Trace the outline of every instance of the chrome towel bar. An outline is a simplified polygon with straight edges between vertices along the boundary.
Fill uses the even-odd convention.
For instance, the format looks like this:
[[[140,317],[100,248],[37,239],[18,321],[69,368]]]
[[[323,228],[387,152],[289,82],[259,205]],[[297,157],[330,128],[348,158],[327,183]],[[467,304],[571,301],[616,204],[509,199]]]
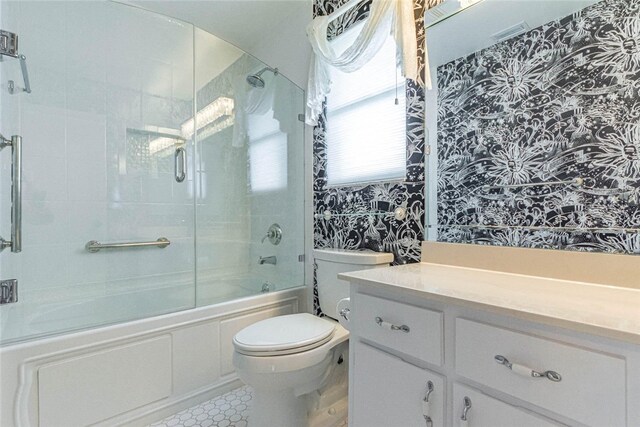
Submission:
[[[489,191],[493,189],[510,189],[532,187],[544,186],[565,185],[573,185],[579,187],[583,186],[585,183],[585,179],[581,177],[579,177],[569,180],[559,181],[535,182],[516,184],[492,185],[485,185],[481,187],[485,191]]]
[[[104,249],[126,249],[130,248],[151,247],[156,247],[162,249],[170,245],[171,243],[168,239],[164,237],[159,237],[156,241],[138,242],[130,242],[108,243],[101,243],[94,240],[90,241],[85,245],[85,249],[89,252],[94,253]]]
[[[367,211],[350,213],[334,213],[328,210],[325,211],[321,214],[315,214],[314,217],[316,219],[320,219],[329,220],[335,217],[347,217],[386,216],[393,217],[397,220],[403,220],[407,217],[408,213],[406,208],[402,207],[399,207],[393,210],[395,211],[387,212],[371,212]]]
[[[434,229],[442,228],[481,229],[493,229],[497,230],[508,229],[520,230],[541,231],[563,231],[581,233],[589,233],[593,232],[600,233],[640,233],[640,228],[604,227],[584,227],[562,226],[540,226],[512,225],[495,225],[473,224],[454,224],[447,224],[427,225],[427,228]]]

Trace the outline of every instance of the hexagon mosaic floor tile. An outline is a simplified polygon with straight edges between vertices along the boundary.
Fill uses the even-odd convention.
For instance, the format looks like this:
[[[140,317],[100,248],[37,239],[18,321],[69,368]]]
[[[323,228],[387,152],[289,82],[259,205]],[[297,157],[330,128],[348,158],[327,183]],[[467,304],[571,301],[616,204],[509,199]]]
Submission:
[[[250,427],[248,420],[249,409],[253,395],[252,390],[249,386],[243,386],[225,394],[175,414],[162,420],[152,424],[148,427]],[[348,427],[346,420],[337,427]]]
[[[151,424],[150,427],[248,427],[248,418],[249,406],[252,399],[252,391],[250,387],[245,386],[190,408],[177,413],[158,422]]]

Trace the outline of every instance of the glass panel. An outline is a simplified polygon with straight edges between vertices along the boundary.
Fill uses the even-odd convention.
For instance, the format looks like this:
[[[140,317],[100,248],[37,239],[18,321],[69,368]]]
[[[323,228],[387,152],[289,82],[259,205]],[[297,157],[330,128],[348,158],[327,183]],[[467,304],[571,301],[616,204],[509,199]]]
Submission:
[[[4,343],[141,318],[194,307],[203,305],[304,284],[304,265],[298,258],[304,251],[304,192],[303,124],[297,118],[303,111],[303,91],[274,70],[264,70],[251,81],[265,83],[262,89],[250,87],[246,77],[264,69],[265,65],[224,41],[184,23],[129,6],[111,2],[1,2],[2,29],[19,32],[21,53],[27,56],[33,92],[8,94],[7,81],[21,82],[19,62],[8,57],[0,63],[0,132],[24,137],[24,246],[20,255],[4,251],[0,256],[0,279],[19,279],[20,302],[0,306],[0,340]],[[0,236],[9,236],[10,155],[6,149],[0,154]],[[107,248],[91,253],[86,243],[154,242],[165,237],[171,244],[165,247]],[[281,239],[262,239],[276,222],[281,230]],[[272,257],[259,264],[259,257]]]
[[[265,69],[266,65],[206,32],[196,29],[197,149],[197,305],[205,305],[266,291],[281,290],[304,284],[304,265],[297,257],[304,253],[304,189],[303,124],[297,118],[303,111],[303,91],[281,75]],[[267,238],[262,242],[272,224],[278,224],[282,232],[282,239],[276,246]],[[247,77],[258,73],[265,87],[253,87],[247,82]],[[275,265],[267,262],[260,264],[259,257],[275,257]]]
[[[186,148],[189,162],[193,162],[192,132],[184,137],[182,129],[193,115],[193,26],[114,2],[30,2],[2,2],[2,28],[19,32],[21,53],[26,55],[33,93],[8,94],[7,80],[22,81],[17,61],[0,62],[2,90],[0,96],[2,119],[1,130],[4,135],[21,134],[24,142],[23,213],[23,250],[19,255],[4,251],[0,257],[1,279],[19,279],[19,303],[2,305],[0,338],[5,342],[155,315],[194,306],[194,213],[193,167],[188,167],[186,180],[178,184],[174,177],[174,155],[176,148]],[[171,241],[167,248],[112,249],[91,253],[84,248],[88,241],[109,242],[155,241],[162,236]],[[9,235],[9,152],[5,150],[1,153],[2,169],[0,236]]]

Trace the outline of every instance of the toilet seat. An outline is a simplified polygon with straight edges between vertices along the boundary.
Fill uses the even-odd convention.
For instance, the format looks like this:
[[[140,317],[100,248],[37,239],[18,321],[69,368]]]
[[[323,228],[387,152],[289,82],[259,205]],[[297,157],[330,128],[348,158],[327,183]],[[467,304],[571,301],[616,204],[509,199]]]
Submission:
[[[336,330],[336,323],[307,313],[279,316],[263,320],[255,323],[238,332],[233,339],[234,348],[239,353],[251,356],[268,356],[289,355],[304,352],[319,347],[331,340]]]

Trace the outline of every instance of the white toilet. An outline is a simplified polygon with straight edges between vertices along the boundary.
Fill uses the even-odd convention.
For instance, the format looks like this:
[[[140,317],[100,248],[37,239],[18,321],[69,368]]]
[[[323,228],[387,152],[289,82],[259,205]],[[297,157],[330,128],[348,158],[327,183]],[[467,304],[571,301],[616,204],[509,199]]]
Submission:
[[[348,331],[338,323],[337,303],[341,300],[349,297],[349,283],[336,278],[338,273],[388,266],[393,260],[393,254],[368,251],[352,251],[333,249],[314,250],[320,307],[328,317],[321,318],[307,313],[280,316],[260,321],[245,328],[236,334],[233,340],[235,350],[233,361],[240,379],[254,389],[254,398],[249,422],[251,427],[273,426],[286,427],[331,427],[344,420],[347,414],[347,399]]]

